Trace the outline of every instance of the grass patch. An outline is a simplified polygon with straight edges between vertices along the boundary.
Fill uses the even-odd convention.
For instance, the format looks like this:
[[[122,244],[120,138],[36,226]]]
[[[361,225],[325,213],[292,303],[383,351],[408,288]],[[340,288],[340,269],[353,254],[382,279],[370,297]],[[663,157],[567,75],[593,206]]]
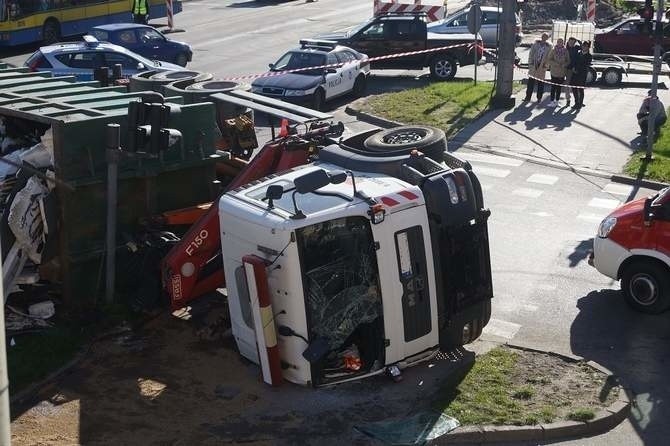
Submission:
[[[653,154],[655,159],[651,162],[647,162],[640,159],[645,151],[639,151],[633,154],[627,163],[624,167],[624,173],[635,178],[645,178],[665,182],[670,182],[670,120],[662,127],[660,135],[653,148]]]
[[[602,401],[598,398],[605,385],[605,376],[581,364],[567,362],[553,356],[498,347],[486,354],[478,357],[472,368],[456,388],[445,388],[435,402],[436,408],[457,419],[464,425],[486,424],[505,425],[530,425],[553,422],[560,419],[588,420],[593,418],[595,411],[600,407],[606,407],[616,396],[616,392],[607,396],[607,401]]]
[[[476,86],[472,81],[452,81],[448,82],[435,82],[420,88],[414,88],[398,92],[380,94],[369,98],[364,110],[385,118],[407,124],[417,124],[434,126],[445,130],[447,136],[452,135],[474,119],[488,105],[493,87],[493,82],[478,82]]]
[[[569,413],[567,418],[573,421],[578,421],[585,422],[590,420],[594,418],[595,414],[593,410],[589,409],[585,409],[581,408]]]

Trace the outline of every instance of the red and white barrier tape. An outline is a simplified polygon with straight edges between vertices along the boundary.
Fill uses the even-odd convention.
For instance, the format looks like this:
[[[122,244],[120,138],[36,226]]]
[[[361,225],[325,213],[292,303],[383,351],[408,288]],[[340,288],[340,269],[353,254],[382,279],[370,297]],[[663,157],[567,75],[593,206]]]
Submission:
[[[475,45],[472,43],[463,43],[465,44],[460,44],[414,51],[400,53],[363,59],[359,62],[368,63],[383,60],[405,57],[413,55],[424,54],[446,50],[461,47],[470,47],[469,52],[474,48],[484,49],[479,45]],[[341,67],[347,63],[336,63],[302,68],[257,74],[222,78],[221,80],[231,81],[238,80],[244,80],[276,76],[291,73],[296,73],[314,70]]]

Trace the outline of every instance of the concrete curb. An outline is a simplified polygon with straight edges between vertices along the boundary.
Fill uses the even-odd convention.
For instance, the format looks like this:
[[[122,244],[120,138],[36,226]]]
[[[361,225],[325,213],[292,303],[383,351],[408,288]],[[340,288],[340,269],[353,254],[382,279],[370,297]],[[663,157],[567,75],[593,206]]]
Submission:
[[[615,174],[608,171],[579,167],[559,162],[523,154],[508,150],[464,144],[459,147],[461,147],[475,151],[488,153],[511,158],[523,160],[535,164],[570,171],[584,175],[594,176],[599,178],[608,179],[613,182],[618,183],[638,186],[655,190],[659,190],[669,186],[668,184],[644,179],[638,179],[620,174]],[[394,128],[405,124],[378,116],[361,110],[350,104],[346,106],[345,111],[348,114],[357,117],[358,119],[383,128]],[[473,122],[481,118],[490,109],[486,108],[472,119]],[[451,138],[451,142],[458,137],[460,131]]]
[[[604,433],[612,429],[626,419],[630,413],[631,405],[630,392],[610,370],[593,361],[587,361],[582,357],[541,350],[508,342],[506,345],[511,348],[556,356],[568,362],[582,362],[607,376],[605,380],[614,382],[621,387],[617,400],[604,409],[598,411],[593,419],[587,422],[565,421],[527,426],[488,425],[480,426],[462,426],[430,442],[431,445],[509,442],[538,441],[557,440],[572,437],[583,437],[592,436]]]

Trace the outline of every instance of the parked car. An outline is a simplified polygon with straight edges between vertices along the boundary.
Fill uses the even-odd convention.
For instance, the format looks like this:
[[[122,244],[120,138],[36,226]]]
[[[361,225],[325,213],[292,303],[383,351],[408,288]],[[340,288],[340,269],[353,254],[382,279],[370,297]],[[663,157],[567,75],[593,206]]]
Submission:
[[[258,78],[252,82],[252,92],[298,104],[308,105],[317,110],[321,109],[328,100],[350,93],[359,96],[364,94],[370,68],[368,63],[364,61],[367,56],[354,50],[329,41],[323,41],[306,39],[300,41],[301,46],[288,52],[278,59],[276,63],[270,65],[270,73],[313,67],[322,67],[326,65],[340,65],[336,66],[268,76]]]
[[[158,60],[171,62],[183,67],[192,60],[192,50],[189,44],[169,39],[152,27],[143,24],[121,23],[113,24],[103,25],[92,28],[90,33],[100,41],[106,41],[123,47],[152,60]]]
[[[596,29],[596,33],[594,37],[594,51],[597,53],[606,53],[628,55],[642,55],[649,56],[653,55],[654,38],[653,33],[649,31],[648,27],[643,18],[629,18],[618,23],[608,28],[602,29]],[[662,45],[663,53],[670,50],[670,24],[664,22],[663,38]]]
[[[648,313],[659,313],[670,308],[670,188],[666,188],[654,195],[627,203],[615,210],[602,221],[594,242],[594,251],[589,258],[589,263],[603,274],[615,280],[621,280],[621,288],[627,303],[637,310]]]
[[[478,46],[476,51],[472,45],[476,37],[471,34],[444,34],[428,33],[424,14],[389,14],[375,17],[345,32],[333,33],[317,37],[319,39],[331,40],[373,57],[383,57],[405,52],[419,52],[410,56],[385,58],[371,62],[371,69],[396,69],[419,70],[429,66],[433,78],[437,80],[450,80],[455,76],[458,66],[472,65],[475,61],[474,50],[479,61],[484,51]],[[442,48],[438,51],[421,52],[419,51]],[[476,39],[481,43],[481,37]]]
[[[482,6],[482,24],[479,33],[483,39],[484,45],[488,48],[498,48],[498,25],[501,20],[502,8]],[[444,34],[458,34],[469,33],[468,29],[467,16],[470,8],[466,8],[452,14],[444,19],[430,23],[426,26],[429,32]],[[516,23],[516,43],[519,44],[522,39],[522,23],[519,15],[515,13]]]
[[[180,66],[165,62],[153,61],[120,46],[105,42],[100,42],[92,36],[85,36],[85,41],[65,43],[42,47],[28,58],[24,65],[32,71],[51,71],[54,76],[74,75],[80,81],[93,80],[93,70],[105,66],[110,67],[110,72],[114,65],[121,64],[123,77],[129,77],[140,72],[149,70],[166,71],[183,69]]]

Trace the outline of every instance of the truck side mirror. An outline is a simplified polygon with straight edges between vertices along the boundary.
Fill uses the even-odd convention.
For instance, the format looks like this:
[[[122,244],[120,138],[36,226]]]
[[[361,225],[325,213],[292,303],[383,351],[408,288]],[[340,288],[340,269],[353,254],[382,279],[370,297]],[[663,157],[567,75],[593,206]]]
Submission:
[[[267,188],[266,193],[266,198],[268,201],[268,206],[270,209],[274,208],[273,201],[281,198],[284,191],[283,186],[275,184],[276,185],[271,185]]]
[[[294,183],[297,193],[304,194],[317,190],[331,183],[331,176],[323,169],[319,169],[294,179]]]
[[[328,340],[322,337],[319,337],[312,341],[309,345],[307,349],[302,354],[305,360],[312,364],[317,362],[327,355],[330,351],[331,347]]]

